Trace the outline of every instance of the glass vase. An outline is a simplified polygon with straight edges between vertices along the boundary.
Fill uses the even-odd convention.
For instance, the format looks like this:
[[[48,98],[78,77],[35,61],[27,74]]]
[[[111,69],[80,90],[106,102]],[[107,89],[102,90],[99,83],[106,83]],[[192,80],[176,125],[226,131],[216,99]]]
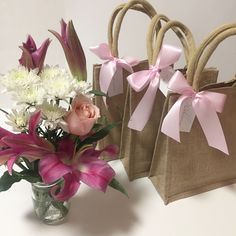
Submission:
[[[51,195],[51,192],[50,194],[52,188],[56,188],[61,186],[62,181],[58,181],[58,182],[48,185],[41,182],[33,183],[32,186],[32,195],[34,210],[37,217],[46,224],[53,225],[62,223],[67,215],[68,214],[70,205],[68,201],[63,201],[65,202],[55,200]]]

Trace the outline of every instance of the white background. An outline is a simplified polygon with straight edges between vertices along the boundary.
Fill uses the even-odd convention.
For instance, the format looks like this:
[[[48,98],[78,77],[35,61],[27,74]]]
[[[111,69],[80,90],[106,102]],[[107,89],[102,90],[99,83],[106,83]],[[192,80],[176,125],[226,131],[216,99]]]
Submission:
[[[165,207],[148,178],[129,183],[120,162],[116,160],[113,164],[121,180],[125,185],[130,194],[129,200],[111,190],[105,195],[83,187],[76,198],[72,202],[72,210],[67,222],[63,226],[51,227],[40,224],[33,215],[30,197],[30,187],[24,182],[15,186],[8,192],[0,194],[0,234],[8,236],[14,235],[25,236],[37,235],[100,236],[119,236],[123,235],[136,236],[156,235],[165,236],[235,236],[236,191],[234,186],[226,187],[190,198],[178,201]],[[61,17],[73,21],[85,50],[88,62],[89,80],[91,80],[92,70],[92,64],[100,62],[96,57],[89,52],[88,47],[107,41],[107,26],[110,15],[115,6],[123,2],[120,0],[0,0],[0,73],[4,73],[17,65],[21,53],[18,47],[26,38],[27,34],[31,34],[35,39],[38,45],[47,37],[53,38],[45,62],[51,65],[58,64],[62,66],[66,65],[62,50],[59,44],[46,29],[60,30],[59,22]],[[171,18],[184,22],[192,31],[198,44],[208,33],[221,24],[236,22],[235,10],[236,6],[235,0],[220,1],[210,0],[201,1],[193,0],[150,0],[159,13],[163,13]],[[149,20],[146,16],[130,12],[125,19],[120,38],[120,55],[136,56],[142,59],[146,58],[145,37]],[[220,69],[220,80],[229,80],[235,75],[236,48],[235,39],[221,45],[210,64],[216,66]],[[12,102],[7,96],[0,95],[0,107],[10,107]],[[180,61],[184,66],[184,59]]]

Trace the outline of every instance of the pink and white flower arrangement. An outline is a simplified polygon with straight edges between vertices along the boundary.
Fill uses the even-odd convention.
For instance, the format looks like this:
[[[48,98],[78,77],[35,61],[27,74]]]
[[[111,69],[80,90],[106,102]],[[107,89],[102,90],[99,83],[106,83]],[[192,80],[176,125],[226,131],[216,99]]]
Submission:
[[[91,91],[91,86],[86,80],[87,75],[86,68],[86,59],[81,45],[71,20],[67,25],[62,19],[61,24],[61,34],[51,31],[60,42],[64,51],[70,70],[54,66],[44,65],[46,54],[51,41],[47,39],[38,48],[33,38],[29,35],[26,42],[21,46],[22,52],[19,66],[1,77],[1,83],[5,88],[6,92],[11,93],[16,102],[16,107],[9,113],[5,111],[7,119],[7,124],[13,128],[9,131],[0,127],[0,165],[6,165],[7,169],[0,179],[0,192],[8,189],[15,183],[23,179],[31,183],[40,182],[50,184],[62,179],[63,183],[60,188],[50,192],[56,200],[65,201],[75,195],[81,183],[104,192],[110,186],[126,194],[124,189],[115,178],[115,172],[103,156],[114,158],[118,153],[118,148],[112,144],[101,150],[97,150],[97,141],[105,137],[114,124],[103,124],[99,123],[100,113],[99,108],[93,104],[93,95]]]

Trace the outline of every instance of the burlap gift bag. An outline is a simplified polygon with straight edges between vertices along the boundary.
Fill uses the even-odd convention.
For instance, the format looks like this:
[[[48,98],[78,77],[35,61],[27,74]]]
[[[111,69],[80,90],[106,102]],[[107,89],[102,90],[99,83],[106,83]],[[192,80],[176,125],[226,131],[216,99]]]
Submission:
[[[138,93],[131,88],[127,95],[127,99],[124,116],[121,143],[121,155],[124,166],[130,180],[146,176],[148,176],[150,169],[157,133],[165,100],[165,97],[161,91],[157,90],[150,117],[144,128],[140,131],[135,130],[127,127],[134,112],[139,105],[149,88],[146,88],[142,91]],[[176,21],[169,21],[168,18],[161,15],[156,15],[152,20],[149,29],[147,40],[147,48],[150,65],[155,65],[161,48],[160,48],[153,53],[153,38],[156,25],[161,20],[167,21],[167,23],[162,28],[162,37],[158,32],[158,40],[159,46],[161,45],[165,34],[169,28],[173,30],[181,41],[184,51],[187,64],[192,55],[195,50],[195,43],[192,35],[189,29],[181,23]],[[144,107],[143,113],[147,113]]]
[[[150,174],[150,179],[163,199],[166,204],[173,201],[207,191],[236,182],[236,147],[234,142],[236,139],[236,128],[235,123],[236,115],[235,108],[236,93],[235,80],[228,82],[203,86],[205,78],[200,76],[210,56],[221,41],[228,37],[236,34],[236,25],[226,25],[213,32],[209,37],[205,39],[195,54],[190,63],[187,75],[187,79],[190,84],[193,82],[193,89],[186,84],[182,87],[174,81],[170,87],[180,94],[170,93],[165,102],[158,134],[157,136]],[[182,125],[183,117],[187,118],[187,125],[192,112],[196,115],[190,132],[179,132],[180,126]],[[186,99],[186,95],[189,100],[190,108],[195,110],[188,111],[188,106],[184,106],[182,102]],[[175,134],[180,135],[180,143],[175,140]],[[185,80],[180,76],[182,85]],[[227,98],[224,104],[224,94]],[[229,151],[230,157],[225,154]],[[224,105],[223,112],[222,111],[223,103]]]
[[[127,88],[127,83],[126,78],[130,72],[126,70],[121,68],[117,68],[117,70],[108,89],[108,95],[105,101],[104,97],[96,96],[95,99],[95,103],[100,109],[101,114],[104,115],[109,123],[119,123],[119,125],[112,129],[109,134],[104,139],[100,140],[98,144],[101,149],[107,145],[112,143],[115,144],[120,145],[121,131],[125,100],[126,100]],[[118,42],[119,34],[124,17],[126,13],[130,10],[135,10],[139,12],[143,12],[151,18],[156,14],[155,10],[147,1],[143,0],[132,0],[126,4],[122,4],[117,7],[113,12],[109,23],[108,30],[108,37],[109,47],[112,54],[114,58],[119,59],[118,52]],[[99,91],[101,90],[100,84],[101,82],[101,76],[100,72],[103,65],[99,64],[94,65],[93,72],[93,89]],[[133,71],[137,71],[147,67],[147,62],[142,62],[133,67]],[[113,91],[119,89],[115,93],[116,95],[109,96],[109,91]]]

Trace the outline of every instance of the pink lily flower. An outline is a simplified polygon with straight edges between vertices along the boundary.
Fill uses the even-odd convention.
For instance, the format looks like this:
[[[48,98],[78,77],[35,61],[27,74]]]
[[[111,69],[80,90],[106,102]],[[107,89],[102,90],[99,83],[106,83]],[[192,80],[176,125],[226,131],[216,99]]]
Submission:
[[[7,163],[8,170],[11,175],[13,166],[17,159],[22,156],[30,160],[30,161],[42,158],[45,155],[49,153],[55,152],[55,148],[54,148],[53,144],[37,135],[36,129],[40,120],[40,112],[35,112],[31,117],[29,121],[29,133],[27,134],[20,133],[18,134],[12,133],[0,127],[0,147],[2,148],[0,151],[0,165]]]
[[[68,65],[73,76],[75,76],[78,80],[82,80],[86,81],[87,78],[86,61],[85,55],[81,44],[72,22],[73,21],[69,21],[67,25],[63,19],[61,21],[61,35],[55,31],[53,30],[49,30],[59,41],[64,51]]]
[[[104,192],[106,191],[107,187],[115,175],[114,170],[110,167],[106,161],[99,159],[100,155],[105,153],[113,158],[118,152],[118,148],[114,145],[110,145],[100,151],[96,150],[92,147],[86,150],[81,153],[75,153],[75,143],[71,139],[67,138],[62,140],[58,147],[58,152],[54,154],[50,154],[41,159],[39,163],[39,172],[44,182],[49,184],[54,182],[62,178],[64,179],[64,184],[60,192],[56,194],[54,190],[52,193],[54,198],[60,201],[65,201],[72,197],[77,191],[81,183],[82,182],[86,184],[92,188],[100,190]]]
[[[29,35],[25,44],[24,42],[22,47],[21,45],[20,47],[22,50],[23,51],[20,60],[19,58],[19,63],[24,66],[28,68],[29,70],[32,69],[38,68],[39,72],[42,70],[46,54],[50,41],[49,39],[46,39],[39,48],[37,48],[35,42],[31,36]]]

